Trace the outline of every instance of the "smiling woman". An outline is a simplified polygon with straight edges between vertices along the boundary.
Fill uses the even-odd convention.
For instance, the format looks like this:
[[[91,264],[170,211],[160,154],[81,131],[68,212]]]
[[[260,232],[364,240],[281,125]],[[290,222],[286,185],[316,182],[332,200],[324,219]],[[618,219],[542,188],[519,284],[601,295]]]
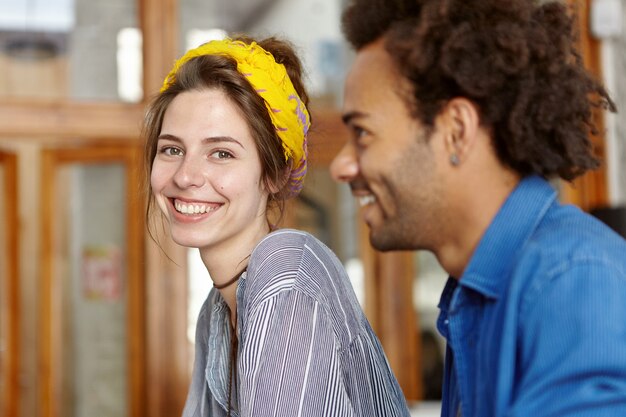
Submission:
[[[201,248],[205,262],[215,265],[216,261],[231,258],[234,263],[238,254],[241,260],[245,259],[257,241],[269,232],[270,228],[265,218],[265,213],[269,191],[261,182],[261,163],[254,141],[243,115],[222,90],[213,90],[183,92],[174,98],[164,115],[163,123],[157,144],[157,153],[153,163],[151,182],[157,203],[168,220],[173,240],[183,246]],[[232,274],[227,269],[224,275],[215,273],[211,276],[218,285],[222,279]]]
[[[308,97],[302,85],[300,62],[286,42],[272,38],[257,42],[244,37],[210,42],[188,52],[175,65],[148,111],[144,129],[147,191],[149,195],[148,218],[157,206],[175,243],[197,249],[214,285],[199,314],[196,332],[196,353],[192,381],[183,416],[245,416],[324,415],[409,416],[408,408],[378,340],[362,312],[343,266],[332,251],[311,235],[298,230],[278,229],[273,212],[277,211],[279,220],[286,200],[299,194],[307,169]]]

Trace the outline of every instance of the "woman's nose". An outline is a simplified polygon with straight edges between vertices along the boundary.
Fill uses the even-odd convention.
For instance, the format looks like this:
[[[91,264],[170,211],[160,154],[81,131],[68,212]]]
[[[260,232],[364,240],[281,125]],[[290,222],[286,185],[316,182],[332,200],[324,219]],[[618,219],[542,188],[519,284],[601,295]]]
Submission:
[[[183,159],[174,175],[173,179],[175,183],[179,188],[200,187],[204,185],[205,181],[205,173],[202,166],[202,161],[199,161],[186,155],[184,159]]]
[[[356,152],[354,145],[349,142],[347,142],[335,157],[330,166],[330,173],[334,180],[340,182],[349,182],[356,178],[359,174],[359,169]]]

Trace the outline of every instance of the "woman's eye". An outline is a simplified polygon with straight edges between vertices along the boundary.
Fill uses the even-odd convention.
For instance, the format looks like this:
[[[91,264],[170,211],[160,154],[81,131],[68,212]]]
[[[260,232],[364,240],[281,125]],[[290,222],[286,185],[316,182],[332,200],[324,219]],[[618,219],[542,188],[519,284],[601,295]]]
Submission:
[[[222,150],[219,150],[212,153],[212,156],[218,159],[228,159],[233,158],[233,156],[230,152]]]
[[[169,146],[165,146],[161,148],[160,152],[168,156],[178,156],[182,155],[182,150],[176,147]]]

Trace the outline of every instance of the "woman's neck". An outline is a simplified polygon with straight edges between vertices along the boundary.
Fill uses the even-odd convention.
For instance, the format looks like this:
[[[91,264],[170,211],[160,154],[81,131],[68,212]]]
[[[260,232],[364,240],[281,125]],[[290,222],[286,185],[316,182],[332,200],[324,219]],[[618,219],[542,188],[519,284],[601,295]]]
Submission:
[[[213,246],[200,249],[200,254],[204,264],[208,271],[213,282],[216,287],[224,287],[218,289],[230,309],[233,328],[236,321],[236,291],[240,275],[247,267],[250,255],[256,246],[270,231],[268,226],[264,226],[225,242]]]

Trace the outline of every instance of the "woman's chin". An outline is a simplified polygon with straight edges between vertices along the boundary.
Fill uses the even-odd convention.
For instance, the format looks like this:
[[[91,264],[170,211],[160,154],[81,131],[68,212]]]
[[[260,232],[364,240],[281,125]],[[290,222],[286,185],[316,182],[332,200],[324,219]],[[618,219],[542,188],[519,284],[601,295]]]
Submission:
[[[172,241],[178,245],[188,248],[195,249],[203,247],[208,243],[199,238],[191,236],[183,236],[172,233],[171,236]]]

